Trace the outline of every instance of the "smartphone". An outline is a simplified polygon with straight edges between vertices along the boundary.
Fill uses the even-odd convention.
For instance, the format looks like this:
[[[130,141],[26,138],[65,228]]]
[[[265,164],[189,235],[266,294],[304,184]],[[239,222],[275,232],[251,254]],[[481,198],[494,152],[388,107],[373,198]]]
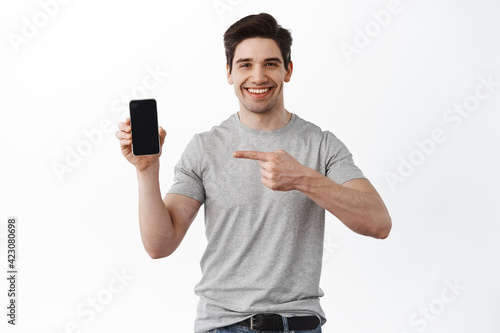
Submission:
[[[158,129],[157,110],[156,99],[146,99],[144,100],[131,100],[129,104],[131,124],[132,144],[132,151],[134,156],[159,154],[160,148]]]

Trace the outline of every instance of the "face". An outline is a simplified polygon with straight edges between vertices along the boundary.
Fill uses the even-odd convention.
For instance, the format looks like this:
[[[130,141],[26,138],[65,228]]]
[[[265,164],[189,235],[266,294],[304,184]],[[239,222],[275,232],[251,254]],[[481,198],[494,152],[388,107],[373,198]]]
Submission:
[[[227,64],[227,76],[229,84],[234,84],[235,93],[239,100],[240,105],[240,109],[244,109],[254,113],[263,113],[284,108],[283,95],[283,90],[284,82],[289,82],[293,67],[290,61],[288,70],[285,69],[282,55],[277,43],[272,39],[256,37],[244,40],[236,47],[233,60],[233,67],[231,73]]]

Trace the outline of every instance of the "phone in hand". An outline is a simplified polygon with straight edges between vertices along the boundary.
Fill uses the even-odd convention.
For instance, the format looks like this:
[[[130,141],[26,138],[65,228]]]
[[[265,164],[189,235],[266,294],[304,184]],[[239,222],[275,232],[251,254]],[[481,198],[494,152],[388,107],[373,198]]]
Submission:
[[[132,140],[132,151],[134,156],[159,154],[160,146],[158,130],[157,108],[156,99],[145,99],[143,100],[131,100],[129,104],[131,124]]]

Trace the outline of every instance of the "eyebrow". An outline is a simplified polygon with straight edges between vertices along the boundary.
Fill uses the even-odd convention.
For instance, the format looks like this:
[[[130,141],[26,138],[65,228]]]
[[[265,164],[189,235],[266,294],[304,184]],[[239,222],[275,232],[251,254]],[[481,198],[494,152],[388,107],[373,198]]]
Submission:
[[[275,61],[279,63],[282,63],[281,59],[277,57],[272,57],[274,58],[268,58],[264,59],[264,63],[265,62]],[[236,63],[236,64],[244,62],[249,62],[253,61],[253,58],[241,58],[234,62]]]

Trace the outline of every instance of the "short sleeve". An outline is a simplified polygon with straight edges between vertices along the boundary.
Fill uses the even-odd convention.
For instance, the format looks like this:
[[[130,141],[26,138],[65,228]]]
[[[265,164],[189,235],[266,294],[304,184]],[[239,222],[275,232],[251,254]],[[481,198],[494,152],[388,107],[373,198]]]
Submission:
[[[350,180],[360,178],[366,178],[358,167],[354,163],[352,155],[344,144],[332,133],[328,131],[323,132],[326,152],[326,176],[338,184],[342,184]]]
[[[192,198],[203,204],[205,200],[205,190],[203,182],[201,167],[201,158],[202,154],[201,145],[198,135],[195,135],[187,145],[180,159],[174,168],[174,182],[173,184],[167,193],[178,194],[184,195]]]

